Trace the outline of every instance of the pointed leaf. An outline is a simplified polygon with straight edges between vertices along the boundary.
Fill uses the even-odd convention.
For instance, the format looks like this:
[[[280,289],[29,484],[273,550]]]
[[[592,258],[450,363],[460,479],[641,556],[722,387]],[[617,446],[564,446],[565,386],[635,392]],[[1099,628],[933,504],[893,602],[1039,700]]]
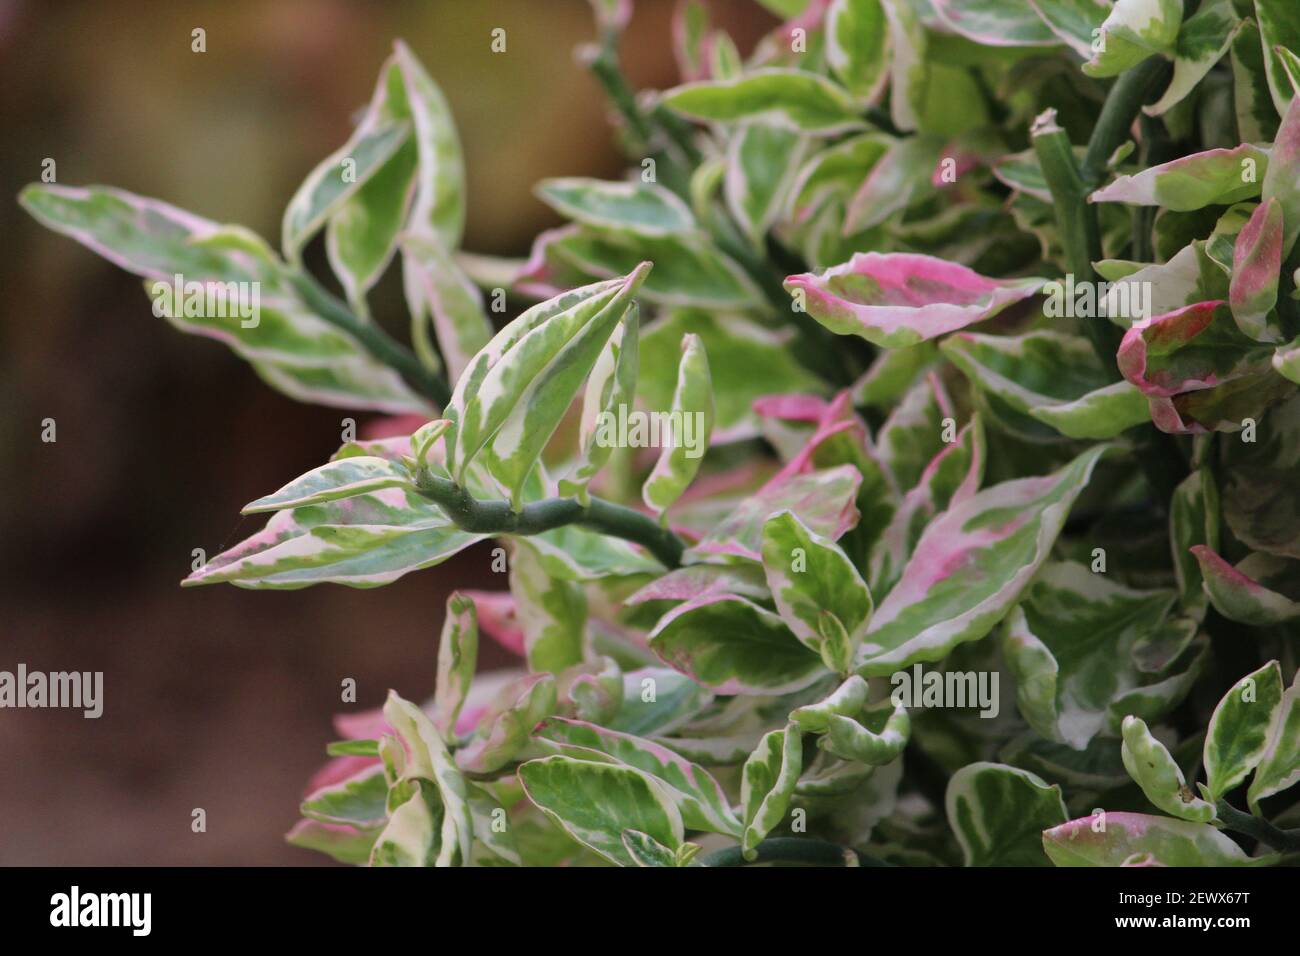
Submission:
[[[950,779],[946,793],[945,806],[947,820],[961,845],[965,866],[1047,866],[1049,861],[1044,857],[1041,831],[1064,822],[1068,816],[1059,786],[1050,786],[1035,774],[1002,764],[978,762],[962,767]]]
[[[713,391],[707,355],[699,338],[687,333],[681,341],[682,351],[670,415],[670,436],[642,488],[642,499],[654,514],[662,514],[686,490],[698,471],[708,446],[713,426]]]
[[[459,592],[453,592],[448,599],[439,645],[435,703],[432,715],[433,724],[444,737],[453,736],[457,720],[469,691],[476,669],[478,645],[477,609],[473,599]]]
[[[762,738],[758,747],[745,763],[742,770],[741,801],[744,817],[743,852],[748,860],[756,857],[756,846],[783,820],[802,771],[802,739],[797,727],[788,724],[784,729],[771,731]]]
[[[1219,702],[1209,722],[1203,753],[1203,760],[1207,781],[1207,793],[1210,799],[1216,801],[1242,783],[1263,758],[1270,744],[1272,726],[1280,710],[1283,693],[1281,671],[1277,661],[1272,661],[1238,681]]]
[[[724,81],[689,83],[667,91],[661,96],[664,105],[695,119],[722,122],[761,120],[787,129],[829,135],[845,132],[863,126],[852,99],[846,91],[831,81],[810,72],[782,69],[761,69]]]

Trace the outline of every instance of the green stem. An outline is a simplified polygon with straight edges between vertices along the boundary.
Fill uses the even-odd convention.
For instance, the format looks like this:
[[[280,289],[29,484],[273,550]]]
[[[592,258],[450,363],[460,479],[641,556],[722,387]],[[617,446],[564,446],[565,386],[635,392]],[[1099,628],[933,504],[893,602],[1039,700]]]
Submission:
[[[756,856],[750,860],[745,859],[739,846],[728,847],[708,854],[700,858],[700,864],[710,867],[736,867],[766,863],[788,863],[817,866],[889,866],[890,864],[859,853],[852,849],[816,839],[790,838],[770,838],[760,842],[756,848]]]
[[[1241,811],[1230,805],[1226,800],[1220,799],[1216,804],[1216,809],[1219,819],[1227,829],[1252,838],[1275,850],[1283,852],[1300,852],[1300,829],[1283,830],[1263,820]]]
[[[593,496],[587,506],[571,498],[552,498],[527,504],[516,512],[505,499],[483,500],[474,498],[467,490],[450,480],[423,470],[417,476],[418,491],[439,505],[457,527],[470,533],[532,535],[569,525],[577,525],[610,536],[630,541],[643,546],[669,569],[680,566],[684,545],[681,539],[646,514]]]
[[[292,282],[307,304],[325,320],[358,339],[374,358],[398,372],[409,385],[440,408],[444,407],[450,399],[451,391],[445,380],[425,367],[413,353],[392,338],[377,324],[363,321],[308,273],[300,272],[292,275]]]
[[[1131,127],[1142,107],[1166,86],[1172,69],[1170,62],[1159,56],[1153,56],[1120,75],[1109,92],[1088,144],[1081,168],[1084,181],[1093,187],[1099,184],[1111,156],[1129,135]]]

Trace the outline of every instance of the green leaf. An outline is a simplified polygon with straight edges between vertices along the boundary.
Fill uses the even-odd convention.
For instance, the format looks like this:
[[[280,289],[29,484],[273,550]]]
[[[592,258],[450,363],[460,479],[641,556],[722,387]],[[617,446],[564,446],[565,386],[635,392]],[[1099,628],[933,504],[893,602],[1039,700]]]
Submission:
[[[432,715],[433,724],[444,737],[451,737],[455,731],[456,720],[465,702],[476,670],[478,646],[477,607],[471,598],[457,591],[449,595],[439,644],[435,702]]]
[[[849,92],[862,101],[874,101],[882,90],[888,76],[888,24],[880,0],[833,0],[826,13],[826,58],[831,70]]]
[[[383,831],[376,837],[369,861],[371,866],[427,867],[433,865],[439,854],[439,835],[436,799],[431,792],[432,785],[417,782],[409,788],[409,796],[394,808]]]
[[[1181,819],[1201,823],[1209,823],[1215,818],[1216,812],[1214,805],[1194,795],[1187,785],[1183,772],[1164,745],[1152,735],[1142,719],[1130,716],[1124,719],[1122,730],[1123,735],[1122,756],[1125,768],[1150,802],[1163,811]]]
[[[1088,481],[1099,458],[1108,451],[1105,445],[1087,450],[1054,475],[1006,481],[969,497],[949,508],[926,528],[897,585],[876,609],[857,660],[857,672],[865,676],[891,673],[915,663],[943,659],[957,644],[983,638],[1009,610],[1048,555],[1074,501]]]
[[[829,80],[810,72],[790,69],[761,69],[724,81],[689,83],[664,92],[662,102],[668,107],[696,119],[720,122],[749,121],[759,120],[788,129],[826,135],[833,135],[862,127],[853,99],[843,88]]]
[[[1285,557],[1300,558],[1300,508],[1297,504],[1300,488],[1294,479],[1300,466],[1300,396],[1293,395],[1258,420],[1254,441],[1225,441],[1222,446],[1221,491],[1224,519],[1234,535],[1249,548]]]
[[[788,725],[783,729],[767,733],[742,768],[741,796],[744,824],[742,851],[747,860],[756,857],[756,846],[783,820],[802,771],[802,738],[796,725]]]
[[[652,512],[662,516],[666,509],[681,496],[696,475],[708,446],[714,422],[713,391],[708,359],[700,339],[688,333],[682,339],[677,381],[670,412],[670,435],[642,488],[642,499]]]
[[[548,574],[531,540],[516,540],[510,562],[510,591],[515,600],[517,618],[524,635],[525,651],[529,666],[534,671],[559,671],[580,661],[582,657],[583,639],[587,618],[587,603],[584,591],[578,584]]]
[[[598,656],[567,668],[557,676],[558,709],[561,714],[603,725],[616,716],[623,702],[623,675],[616,661],[609,657]]]
[[[1146,397],[1128,381],[1112,383],[1085,339],[1050,331],[1035,331],[1016,336],[996,336],[961,332],[941,342],[941,351],[965,374],[978,394],[997,404],[987,412],[1005,419],[1005,409],[1040,423],[1069,438],[1100,440],[1112,438],[1129,428],[1149,421]],[[1038,433],[1021,425],[1015,433],[1026,439]]]
[[[1174,56],[1183,15],[1183,4],[1178,0],[1118,0],[1101,27],[1101,33],[1092,57],[1083,67],[1084,74],[1095,77],[1116,76],[1154,54]]]
[[[876,444],[879,457],[892,475],[897,488],[910,489],[917,485],[929,465],[946,445],[944,438],[949,423],[955,423],[952,403],[938,375],[931,373],[918,380],[891,411],[879,431]]]
[[[622,832],[635,829],[673,851],[683,844],[684,832],[681,816],[665,789],[649,775],[626,765],[579,760],[564,756],[552,756],[526,762],[519,769],[519,779],[529,800],[576,840],[617,865],[637,865],[636,859],[623,844]]]
[[[1114,715],[1112,701],[1152,680],[1139,667],[1135,655],[1138,647],[1165,631],[1167,615],[1175,600],[1174,592],[1162,590],[1144,591],[1127,588],[1080,564],[1062,562],[1046,565],[1002,626],[1001,643],[1004,659],[1016,682],[1017,705],[1024,719],[1042,736],[1080,749],[1122,715]]]
[[[666,733],[686,722],[703,710],[713,701],[713,695],[698,685],[687,676],[666,668],[650,667],[624,673],[624,699],[618,714],[609,724],[609,729],[637,735]]]
[[[450,525],[442,510],[422,496],[398,487],[339,500],[276,512],[261,531],[210,560],[181,583],[186,586],[225,582],[248,588],[294,589],[327,582],[365,588],[385,585],[409,572],[437,565],[485,536],[465,533]]]
[[[400,780],[420,779],[429,781],[436,789],[442,808],[442,820],[436,843],[434,866],[467,865],[473,838],[473,827],[465,782],[433,723],[418,707],[391,691],[384,707],[384,718],[393,729],[406,751],[407,762]]]
[[[650,649],[666,663],[719,694],[782,694],[807,687],[826,673],[818,656],[798,641],[779,616],[743,598],[726,594],[712,595],[684,603],[663,617],[648,637]]]
[[[728,208],[746,236],[758,246],[768,231],[784,214],[792,188],[809,145],[808,139],[798,133],[779,127],[757,122],[743,125],[734,131],[728,142],[724,183],[724,195]]]
[[[1041,831],[1065,822],[1068,816],[1060,788],[1027,771],[997,763],[977,762],[961,768],[951,777],[946,791],[945,808],[947,819],[961,846],[965,866],[1047,866],[1049,861],[1044,857]]]
[[[849,670],[858,643],[869,622],[873,604],[871,594],[858,571],[837,544],[810,531],[793,513],[785,511],[768,520],[764,526],[762,551],[765,576],[780,615],[797,638],[821,657],[826,666],[842,674]],[[827,636],[825,620],[832,615],[847,638],[842,647],[837,647]]]
[[[623,230],[649,237],[665,237],[694,231],[697,227],[689,208],[673,193],[657,184],[638,181],[614,182],[577,177],[542,180],[536,187],[537,196],[563,216],[591,227],[609,230]]]
[[[489,704],[469,742],[456,752],[456,763],[463,771],[479,774],[491,773],[505,766],[528,746],[531,733],[537,723],[553,714],[557,704],[556,681],[551,673],[536,673],[520,678],[502,687]]]
[[[357,456],[332,461],[309,472],[270,495],[258,499],[243,507],[242,513],[247,514],[294,508],[348,498],[388,488],[416,489],[408,468],[381,458],[366,456]]]
[[[668,791],[680,811],[686,829],[723,833],[739,838],[742,827],[720,785],[704,768],[682,757],[660,744],[629,734],[611,730],[590,723],[552,717],[540,724],[534,732],[534,736],[553,745],[559,752],[578,759],[597,760],[609,758],[649,774]]]
[[[1203,755],[1203,760],[1207,781],[1206,793],[1211,801],[1216,801],[1241,784],[1262,759],[1269,747],[1272,727],[1281,706],[1284,686],[1278,661],[1271,661],[1258,670],[1238,681],[1219,702],[1209,722]]]
[[[1029,6],[1037,12],[1051,32],[1086,60],[1094,54],[1093,43],[1099,35],[1098,31],[1111,11],[1111,5],[1105,0],[1028,0]]]
[[[1248,801],[1253,813],[1259,814],[1259,802],[1300,782],[1300,674],[1283,695],[1270,726],[1267,741],[1248,790]]]
[[[579,450],[577,460],[558,481],[559,494],[563,496],[574,495],[584,504],[589,503],[588,485],[609,459],[614,449],[614,443],[608,440],[601,423],[618,417],[620,409],[631,409],[635,402],[639,361],[639,313],[635,305],[628,309],[610,337],[593,368],[584,392],[579,429]]]
[[[429,235],[406,234],[399,239],[402,255],[404,292],[411,319],[412,339],[418,353],[429,367],[445,365],[450,379],[454,381],[459,378],[471,360],[493,338],[493,327],[484,310],[481,294],[461,270],[438,239]],[[427,334],[431,325],[439,348],[436,354]]]
[[[524,865],[506,812],[497,799],[483,788],[467,783],[466,787],[472,819],[475,842],[475,854],[472,865],[499,864],[518,866]]]
[[[904,131],[916,130],[920,123],[919,115],[924,108],[931,76],[927,58],[929,38],[921,19],[920,13],[909,0],[882,0],[883,9],[889,26],[890,62],[890,114],[894,125]]]
[[[1116,867],[1145,860],[1150,864],[1175,867],[1268,865],[1272,861],[1267,858],[1250,859],[1240,847],[1227,836],[1208,824],[1145,814],[1109,811],[1101,815],[1076,819],[1047,830],[1042,835],[1043,848],[1055,866],[1095,866]]]

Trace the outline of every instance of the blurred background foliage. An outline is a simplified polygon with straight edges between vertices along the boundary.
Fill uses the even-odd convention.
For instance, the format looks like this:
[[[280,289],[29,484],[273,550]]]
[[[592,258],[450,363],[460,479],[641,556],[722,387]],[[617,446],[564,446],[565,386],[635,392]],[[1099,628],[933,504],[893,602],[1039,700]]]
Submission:
[[[389,685],[418,700],[433,690],[434,644],[446,594],[455,587],[499,588],[486,546],[381,590],[324,589],[261,593],[222,588],[179,591],[196,547],[212,555],[252,532],[262,519],[231,520],[239,507],[319,463],[337,447],[345,412],[297,404],[265,387],[242,361],[216,343],[178,334],[153,316],[140,282],[23,215],[13,197],[52,157],[61,184],[109,183],[222,221],[242,223],[277,244],[282,207],[312,165],[343,142],[395,37],[405,38],[444,90],[457,116],[470,183],[467,250],[523,256],[534,234],[558,221],[530,192],[536,179],[557,175],[619,176],[622,166],[598,87],[574,61],[573,50],[595,33],[586,0],[221,0],[217,2],[0,0],[0,182],[0,285],[5,316],[0,325],[0,669],[104,671],[105,716],[88,721],[77,711],[0,710],[0,864],[259,864],[320,862],[283,844],[307,775],[322,759],[332,713],[379,706]],[[661,88],[675,82],[669,39],[670,0],[639,0],[623,54],[633,84]],[[772,25],[757,6],[715,2],[715,17],[746,45]],[[400,279],[393,273],[372,299],[381,322],[403,328]],[[340,681],[356,678],[359,702],[340,704]],[[508,31],[504,55],[489,50],[494,27]],[[191,30],[206,30],[206,53],[191,52]],[[207,813],[207,833],[191,832],[191,811]],[[57,443],[39,440],[45,418],[56,421]],[[325,275],[319,240],[309,259]]]

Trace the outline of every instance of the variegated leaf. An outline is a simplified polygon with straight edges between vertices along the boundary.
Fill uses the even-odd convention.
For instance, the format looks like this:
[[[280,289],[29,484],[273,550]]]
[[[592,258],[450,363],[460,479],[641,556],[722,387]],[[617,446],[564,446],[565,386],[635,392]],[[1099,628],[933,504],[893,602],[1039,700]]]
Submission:
[[[1047,866],[1049,861],[1043,856],[1042,831],[1065,822],[1068,816],[1060,788],[1027,771],[1001,764],[977,761],[962,768],[951,777],[946,791],[945,808],[947,819],[961,846],[966,866]]]
[[[681,341],[681,355],[670,415],[670,435],[642,488],[642,499],[653,513],[661,515],[682,495],[698,471],[708,447],[714,421],[713,390],[708,359],[699,337],[687,333]]]
[[[851,675],[829,695],[816,703],[802,706],[790,712],[789,721],[798,726],[801,731],[821,734],[827,732],[834,717],[852,717],[861,712],[866,705],[870,692],[868,682],[856,675]]]
[[[156,314],[182,331],[220,340],[249,362],[270,385],[295,399],[351,409],[374,409],[394,413],[429,411],[428,403],[410,390],[397,373],[373,358],[354,337],[315,314],[302,299],[287,268],[261,238],[238,227],[220,225],[164,203],[106,187],[32,186],[23,189],[19,202],[42,224],[74,239],[116,265],[145,278]],[[202,285],[203,296],[188,287],[192,282]]]
[[[664,237],[695,231],[696,224],[690,209],[672,192],[656,184],[639,181],[615,182],[576,177],[543,180],[536,187],[537,196],[566,218],[598,229],[623,230],[650,237]]]
[[[1202,585],[1203,577],[1193,548],[1204,545],[1212,550],[1218,548],[1220,519],[1218,488],[1210,469],[1203,467],[1195,470],[1175,489],[1170,505],[1170,541],[1182,612],[1199,621],[1205,617],[1207,597]]]
[[[1070,439],[1111,439],[1129,428],[1149,421],[1147,400],[1132,382],[1112,383],[1087,342],[1081,338],[1050,331],[1035,331],[1012,337],[960,332],[941,343],[941,351],[967,376],[976,392],[995,404],[987,413],[1003,421],[1006,410],[1040,423]],[[1015,432],[1026,439],[1035,433],[1022,426]]]
[[[764,524],[762,555],[765,575],[780,615],[798,639],[820,656],[826,666],[842,674],[850,670],[857,645],[869,622],[873,604],[871,594],[861,576],[847,556],[834,542],[812,532],[789,511],[774,516]],[[828,616],[834,616],[839,628],[829,627]]]
[[[753,122],[736,128],[728,143],[723,193],[729,210],[747,237],[758,246],[771,227],[784,214],[792,188],[809,145],[808,138],[796,132],[769,124]]]
[[[1153,736],[1141,718],[1130,716],[1124,719],[1123,726],[1122,758],[1126,769],[1151,803],[1163,811],[1181,819],[1201,823],[1209,823],[1216,817],[1214,805],[1194,795],[1187,785],[1183,772],[1164,745]]]
[[[741,501],[723,521],[688,552],[693,555],[730,555],[761,562],[762,527],[771,516],[784,510],[795,512],[811,531],[836,541],[858,522],[858,510],[855,502],[863,474],[853,465],[841,465],[833,468],[805,473],[781,472],[754,494]]]
[[[933,521],[922,535],[897,585],[876,609],[860,651],[856,670],[865,676],[888,673],[917,662],[939,660],[958,644],[984,637],[1009,610],[1048,555],[1072,505],[1108,446],[1095,446],[1053,475],[1002,482],[957,503]]]
[[[1252,811],[1258,814],[1260,801],[1293,786],[1300,781],[1300,673],[1284,693],[1269,729],[1268,738],[1249,787],[1247,797]]]
[[[487,466],[494,478],[506,487],[516,502],[535,461],[558,424],[650,268],[647,262],[622,279],[592,285],[557,297],[527,311],[499,333],[475,356],[457,384],[445,415],[457,423],[455,443],[448,455],[448,466],[458,482],[463,484],[467,467],[481,451],[486,451]]]
[[[448,599],[439,643],[435,701],[431,717],[435,726],[445,739],[454,735],[457,719],[465,702],[476,670],[478,647],[477,607],[472,598],[454,591]]]
[[[578,584],[548,574],[531,539],[516,541],[509,565],[510,589],[515,601],[516,615],[524,636],[525,652],[529,667],[535,671],[559,671],[581,660],[587,616],[586,595]]]
[[[491,773],[503,767],[525,750],[537,723],[553,714],[557,704],[556,681],[551,673],[536,673],[512,681],[501,688],[488,705],[471,739],[455,753],[456,764],[464,771],[479,774]]]
[[[1224,696],[1215,709],[1208,725],[1204,747],[1203,760],[1207,781],[1205,792],[1210,801],[1216,801],[1241,784],[1262,760],[1270,745],[1272,727],[1282,705],[1283,687],[1281,671],[1277,661],[1271,661],[1258,670],[1238,681]]]
[[[1259,205],[1238,235],[1235,246],[1229,301],[1233,316],[1239,329],[1253,340],[1277,343],[1281,338],[1281,334],[1275,323],[1269,321],[1270,314],[1276,305],[1283,252],[1283,209],[1275,197]]]
[[[681,816],[666,789],[648,774],[626,765],[580,760],[558,755],[525,762],[519,769],[519,779],[529,800],[549,818],[576,840],[617,865],[637,865],[636,860],[624,845],[622,835],[625,830],[637,830],[674,852],[684,843],[684,828]]]
[[[1009,3],[1004,0],[933,0],[934,9],[940,23],[957,34],[984,46],[1054,46],[1059,41],[1031,5]]]
[[[493,327],[484,310],[480,292],[462,271],[439,240],[431,235],[407,234],[399,239],[402,252],[404,292],[411,319],[412,339],[418,354],[430,367],[445,366],[450,380],[457,381],[472,358],[493,338]],[[434,331],[438,348],[436,353],[427,333],[430,325]]]
[[[1263,173],[1261,195],[1266,203],[1276,198],[1281,207],[1284,228],[1281,253],[1283,262],[1288,259],[1300,234],[1300,185],[1295,181],[1294,170],[1300,162],[1300,96],[1291,100],[1289,107],[1282,112],[1282,120],[1273,144],[1269,169]],[[1295,16],[1296,31],[1300,35],[1300,16]]]
[[[473,825],[465,782],[434,725],[421,709],[390,690],[383,715],[405,748],[407,760],[402,779],[428,780],[436,789],[442,806],[441,823],[434,866],[468,865],[473,837]]]
[[[818,655],[801,644],[777,615],[741,597],[730,595],[710,595],[678,606],[663,617],[648,637],[649,646],[664,662],[719,694],[782,694],[807,687],[826,673]]]
[[[1144,108],[1144,112],[1153,116],[1163,115],[1186,98],[1214,67],[1227,52],[1243,22],[1234,13],[1231,0],[1207,0],[1195,14],[1183,22],[1178,32],[1174,53],[1174,69],[1170,84],[1157,102]]]
[[[739,838],[742,827],[720,785],[703,767],[650,740],[580,721],[552,718],[540,724],[533,733],[536,738],[554,747],[557,751],[579,759],[594,760],[609,758],[638,769],[652,776],[667,789],[680,810],[686,829],[723,833]]]
[[[889,57],[889,26],[880,0],[831,0],[826,16],[826,59],[833,73],[850,93],[862,101],[872,102],[879,96],[888,77]]]
[[[1091,195],[1090,202],[1118,202],[1148,206],[1160,206],[1172,211],[1195,211],[1210,205],[1227,205],[1259,197],[1270,159],[1268,151],[1252,144],[1243,144],[1232,149],[1218,148],[1196,153],[1152,167],[1136,174],[1119,176],[1111,183]]]
[[[1138,858],[1145,858],[1158,865],[1179,867],[1268,865],[1272,861],[1267,858],[1252,859],[1230,838],[1209,824],[1136,813],[1108,811],[1098,815],[1076,819],[1044,831],[1042,835],[1043,848],[1055,866],[1089,866],[1118,867]]]
[[[862,127],[853,99],[842,87],[819,75],[801,70],[768,68],[749,72],[739,77],[722,81],[689,83],[664,92],[662,102],[670,108],[695,119],[719,122],[752,121],[760,120],[795,131],[804,131],[821,135],[834,135]]]
[[[1294,561],[1258,552],[1249,555],[1235,566],[1231,565],[1210,546],[1199,544],[1189,549],[1198,563],[1210,603],[1226,618],[1256,627],[1268,627],[1300,619],[1300,565]]]
[[[342,780],[319,787],[304,798],[299,810],[305,817],[325,824],[350,826],[365,830],[384,826],[388,817],[386,805],[389,787],[382,765],[372,764]]]
[[[1041,736],[1082,750],[1094,736],[1106,730],[1114,700],[1152,680],[1140,669],[1136,655],[1139,647],[1165,632],[1167,615],[1175,600],[1173,591],[1142,591],[1122,586],[1078,563],[1056,563],[1046,565],[1002,626],[1001,641],[1004,659],[1016,682],[1016,700],[1022,716]]]
[[[421,496],[401,488],[390,488],[353,497],[276,512],[263,530],[213,558],[183,581],[183,586],[228,582],[247,588],[292,589],[328,582],[364,588],[385,585],[409,572],[436,565],[484,537],[455,529],[437,506]]]
[[[270,495],[258,499],[244,506],[242,513],[247,514],[283,510],[348,498],[388,488],[415,489],[412,476],[405,466],[378,457],[356,456],[332,461],[309,472]]]
[[[826,732],[819,740],[819,745],[828,752],[843,759],[873,766],[884,766],[900,756],[910,737],[911,721],[904,705],[885,701],[877,706],[863,709],[855,716],[833,714],[828,717]]]
[[[1255,0],[1253,6],[1259,29],[1264,59],[1264,68],[1273,103],[1279,115],[1285,115],[1294,98],[1293,80],[1286,67],[1285,54],[1300,49],[1300,12],[1287,0]]]
[[[754,859],[757,845],[784,819],[802,771],[802,740],[798,727],[792,724],[766,734],[742,768],[741,801],[744,818],[742,850],[747,859]]]
[[[818,275],[808,273],[787,278],[785,285],[812,317],[838,334],[857,335],[885,348],[909,346],[990,318],[1012,304],[1036,294],[1044,285],[1041,279],[998,280],[986,278],[961,265],[922,255],[906,253],[874,253],[855,254],[850,261]]]
[[[635,305],[628,309],[610,337],[594,366],[584,391],[579,430],[579,447],[577,460],[557,482],[560,495],[574,495],[584,504],[589,503],[588,485],[609,459],[615,447],[602,428],[603,423],[617,418],[620,409],[631,409],[635,402],[639,361],[639,313]]]
[[[1174,56],[1183,16],[1183,4],[1178,0],[1118,0],[1101,27],[1101,33],[1091,58],[1083,67],[1085,74],[1096,77],[1116,76],[1152,55]]]

